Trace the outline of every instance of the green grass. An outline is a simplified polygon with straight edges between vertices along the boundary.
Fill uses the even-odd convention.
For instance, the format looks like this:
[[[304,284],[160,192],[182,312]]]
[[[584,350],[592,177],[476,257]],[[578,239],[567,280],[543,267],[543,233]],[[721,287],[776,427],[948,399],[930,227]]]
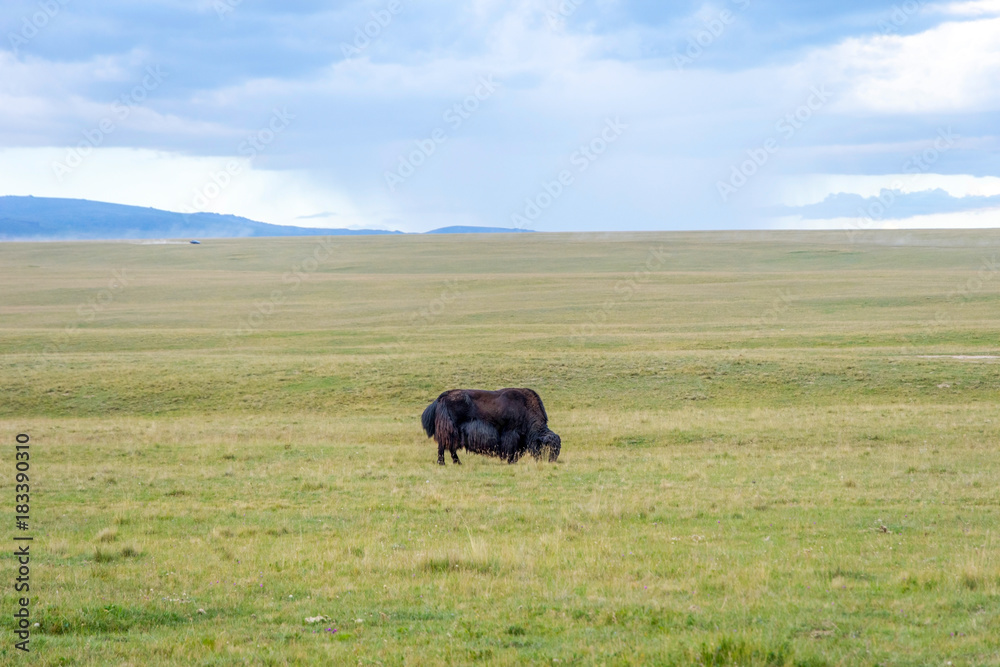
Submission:
[[[1000,273],[1000,232],[864,233],[852,244],[843,233],[724,233],[365,238],[206,241],[202,246],[113,243],[0,244],[0,430],[9,473],[0,476],[0,493],[13,505],[13,435],[32,435],[32,645],[34,664],[468,664],[857,665],[1000,664],[1000,489]],[[447,387],[531,386],[540,392],[564,447],[558,464],[505,464],[463,453],[463,466],[435,466],[436,448],[420,431],[419,412]],[[13,664],[13,588],[0,593],[6,627],[0,662]]]

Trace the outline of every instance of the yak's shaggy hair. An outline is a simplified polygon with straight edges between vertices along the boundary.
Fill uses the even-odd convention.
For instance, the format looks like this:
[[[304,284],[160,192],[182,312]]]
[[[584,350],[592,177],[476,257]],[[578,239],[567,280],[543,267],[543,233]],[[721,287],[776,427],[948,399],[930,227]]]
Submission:
[[[527,451],[537,460],[547,451],[550,462],[556,461],[561,448],[561,438],[548,428],[546,411],[538,394],[531,389],[509,388],[496,391],[457,389],[444,392],[422,413],[422,425],[428,437],[433,437],[438,445],[438,464],[445,465],[444,452],[449,449],[454,463],[460,464],[456,451],[462,449],[479,454],[498,457],[512,464],[517,462]]]

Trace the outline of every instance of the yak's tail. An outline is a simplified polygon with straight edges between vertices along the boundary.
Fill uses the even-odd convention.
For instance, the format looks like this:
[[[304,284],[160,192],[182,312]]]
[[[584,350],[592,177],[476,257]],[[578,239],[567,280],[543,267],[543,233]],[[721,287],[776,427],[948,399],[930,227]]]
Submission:
[[[423,427],[428,437],[433,437],[435,434],[435,426],[438,401],[434,400],[424,411],[421,418]]]

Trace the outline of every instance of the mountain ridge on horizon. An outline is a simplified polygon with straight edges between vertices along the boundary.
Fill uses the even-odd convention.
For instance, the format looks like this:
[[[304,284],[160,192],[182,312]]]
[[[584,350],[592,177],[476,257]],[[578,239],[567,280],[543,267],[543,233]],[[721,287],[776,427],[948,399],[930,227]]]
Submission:
[[[203,212],[187,214],[146,207],[117,204],[81,199],[37,197],[29,196],[0,196],[0,241],[121,240],[179,238],[243,238],[252,237],[393,235],[405,232],[391,230],[298,227],[259,222],[238,216]],[[530,230],[459,226],[440,228],[425,233],[492,233],[522,232]]]

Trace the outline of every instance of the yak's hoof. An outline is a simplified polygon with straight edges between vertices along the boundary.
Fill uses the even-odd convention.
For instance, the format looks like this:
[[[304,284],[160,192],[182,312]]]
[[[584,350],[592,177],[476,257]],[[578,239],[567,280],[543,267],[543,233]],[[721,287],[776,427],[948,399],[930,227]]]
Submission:
[[[436,462],[440,465],[444,467],[445,463],[444,459],[440,459]]]
[[[454,459],[453,462],[456,465],[461,465],[461,461],[457,459]]]

